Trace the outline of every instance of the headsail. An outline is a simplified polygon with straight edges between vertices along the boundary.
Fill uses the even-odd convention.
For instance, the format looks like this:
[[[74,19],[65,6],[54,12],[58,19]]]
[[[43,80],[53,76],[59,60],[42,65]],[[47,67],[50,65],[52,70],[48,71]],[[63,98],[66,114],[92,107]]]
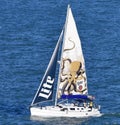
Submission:
[[[63,34],[63,31],[62,31],[56,46],[50,61],[46,71],[40,85],[36,94],[33,100],[31,105],[37,104],[37,103],[45,101],[52,100],[53,90],[54,83],[55,77],[55,73],[56,69],[57,59],[59,48],[59,46],[61,42]]]
[[[81,43],[76,26],[72,12],[70,7],[68,6],[66,22],[65,27],[64,38],[63,45],[63,49],[61,62],[60,77],[58,91],[58,98],[59,98],[63,95],[70,95],[86,94],[88,93],[87,86],[87,81],[85,69],[85,64],[82,50]]]

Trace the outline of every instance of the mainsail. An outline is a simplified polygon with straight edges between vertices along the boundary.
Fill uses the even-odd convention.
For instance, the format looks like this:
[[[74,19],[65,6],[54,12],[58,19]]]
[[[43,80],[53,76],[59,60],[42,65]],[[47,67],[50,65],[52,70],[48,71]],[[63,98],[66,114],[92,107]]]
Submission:
[[[81,43],[76,26],[72,12],[70,7],[68,5],[67,16],[65,26],[64,36],[62,53],[61,58],[60,76],[59,81],[58,93],[57,94],[59,99],[65,95],[80,95],[80,94],[84,95],[88,93],[87,85],[87,81],[85,69],[85,64],[82,50]]]
[[[44,75],[40,85],[36,94],[33,100],[31,105],[32,105],[45,101],[52,100],[53,92],[55,78],[55,74],[57,61],[58,53],[60,44],[62,39],[63,33],[63,31],[62,31],[56,46],[50,61],[46,71]]]

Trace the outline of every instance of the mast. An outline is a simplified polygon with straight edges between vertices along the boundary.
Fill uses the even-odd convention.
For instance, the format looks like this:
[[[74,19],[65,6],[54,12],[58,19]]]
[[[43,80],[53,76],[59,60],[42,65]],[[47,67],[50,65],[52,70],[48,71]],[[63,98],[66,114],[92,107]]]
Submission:
[[[70,5],[68,4],[66,17],[66,21],[62,31],[63,37],[63,42],[61,54],[60,63],[59,72],[57,85],[57,89],[55,99],[55,105],[56,107],[58,98],[57,97],[58,93],[57,93],[59,88],[60,80],[61,67],[62,63],[61,64],[63,51],[64,49],[65,37],[67,25],[68,20],[69,12]],[[64,35],[63,33],[64,31]]]

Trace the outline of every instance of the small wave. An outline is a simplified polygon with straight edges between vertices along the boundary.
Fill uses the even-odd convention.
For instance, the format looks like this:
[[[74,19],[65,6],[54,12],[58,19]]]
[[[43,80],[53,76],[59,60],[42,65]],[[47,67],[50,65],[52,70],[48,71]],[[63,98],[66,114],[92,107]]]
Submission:
[[[104,112],[103,117],[120,117],[120,113],[105,113]]]

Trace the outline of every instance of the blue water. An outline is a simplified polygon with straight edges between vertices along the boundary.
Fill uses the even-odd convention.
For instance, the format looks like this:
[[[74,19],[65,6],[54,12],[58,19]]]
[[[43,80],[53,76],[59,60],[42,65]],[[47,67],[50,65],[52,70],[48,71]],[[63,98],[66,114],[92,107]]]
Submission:
[[[60,1],[52,0],[1,0],[0,3],[0,125],[68,125],[112,125],[110,124],[116,125],[120,124],[120,66],[120,0],[91,0],[93,1],[85,0],[58,0]],[[32,118],[30,117],[29,106],[38,87],[41,79],[45,70],[52,53],[65,21],[66,12],[67,4],[70,3],[71,5],[81,39],[83,48],[84,56],[86,61],[86,65],[88,80],[88,86],[90,94],[95,95],[97,103],[101,105],[103,116],[98,118],[79,119],[75,118],[64,118],[48,119]]]

